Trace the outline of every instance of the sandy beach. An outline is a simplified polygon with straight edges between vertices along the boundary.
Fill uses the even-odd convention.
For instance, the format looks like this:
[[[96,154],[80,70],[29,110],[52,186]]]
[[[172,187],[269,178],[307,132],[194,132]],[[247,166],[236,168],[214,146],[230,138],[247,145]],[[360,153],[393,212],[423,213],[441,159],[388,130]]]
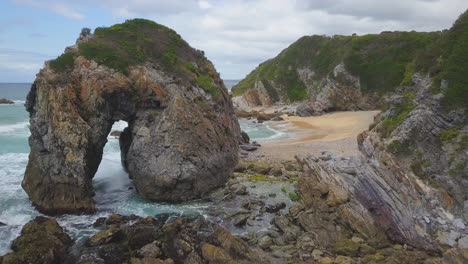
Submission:
[[[317,116],[307,117],[287,116],[283,116],[284,121],[270,124],[273,127],[283,131],[293,136],[286,138],[264,141],[259,141],[262,145],[260,152],[266,159],[278,161],[294,159],[295,155],[303,156],[309,154],[319,154],[323,151],[328,151],[335,154],[348,156],[357,154],[358,148],[356,139],[358,134],[368,129],[369,125],[373,122],[374,118],[380,111],[357,111],[355,112],[338,112]]]

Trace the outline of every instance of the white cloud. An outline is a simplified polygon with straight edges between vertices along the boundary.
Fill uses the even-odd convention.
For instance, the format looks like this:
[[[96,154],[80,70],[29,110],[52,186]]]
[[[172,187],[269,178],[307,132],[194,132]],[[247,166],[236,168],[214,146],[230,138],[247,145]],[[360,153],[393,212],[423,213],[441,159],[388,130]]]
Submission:
[[[212,7],[212,5],[207,1],[201,0],[203,1],[199,1],[198,4],[201,9],[208,9]]]
[[[57,1],[41,0],[43,1],[33,0],[14,0],[15,3],[19,4],[33,7],[46,9],[59,15],[70,19],[77,20],[84,20],[85,16],[77,10],[75,6],[63,2]]]
[[[186,0],[182,1],[168,0],[80,0],[70,1],[48,0],[15,0],[16,2],[35,7],[44,8],[71,19],[83,19],[84,15],[80,10],[97,9],[107,11],[119,20],[138,17],[151,19],[174,29],[195,48],[204,50],[208,58],[213,61],[223,78],[242,78],[258,64],[277,55],[278,53],[303,35],[324,34],[329,35],[340,34],[349,35],[353,33],[362,34],[393,30],[406,30],[431,31],[449,28],[456,18],[468,8],[468,0],[397,0],[387,1],[365,0],[335,0],[331,1],[315,0]]]
[[[416,30],[425,31],[449,28],[458,15],[468,7],[466,0],[439,0],[429,1],[419,0],[411,1],[403,0],[385,1],[363,0],[338,0],[334,1],[304,0],[289,1],[277,0],[265,0],[197,1],[168,1],[151,1],[139,0],[131,4],[126,0],[102,0],[102,4],[114,14],[122,18],[141,17],[149,18],[175,29],[193,46],[206,52],[208,58],[212,60],[224,78],[242,78],[259,63],[275,56],[283,49],[303,35],[322,34],[332,35],[336,34],[369,33],[376,33],[387,30]]]
[[[44,65],[44,61],[52,58],[53,56],[38,53],[34,52],[30,52],[12,49],[0,48],[0,78],[1,82],[11,82],[32,81],[35,75]]]

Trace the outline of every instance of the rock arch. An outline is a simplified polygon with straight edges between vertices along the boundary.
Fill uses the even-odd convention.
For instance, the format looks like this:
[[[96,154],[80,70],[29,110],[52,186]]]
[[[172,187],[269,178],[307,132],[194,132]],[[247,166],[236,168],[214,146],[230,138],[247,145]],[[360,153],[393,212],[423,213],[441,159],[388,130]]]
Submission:
[[[26,107],[30,114],[30,156],[22,185],[33,203],[41,212],[49,214],[94,212],[96,207],[93,198],[92,180],[102,158],[103,150],[113,123],[118,120],[126,120],[130,126],[121,134],[120,144],[123,163],[134,183],[138,193],[148,199],[156,201],[182,201],[197,198],[226,182],[238,159],[238,141],[240,137],[240,131],[228,92],[211,64],[202,54],[190,48],[188,55],[195,65],[202,64],[212,70],[209,80],[214,93],[206,90],[189,77],[169,71],[154,61],[130,67],[127,73],[121,73],[78,54],[74,55],[73,67],[64,72],[58,72],[48,62],[38,75],[27,98]]]

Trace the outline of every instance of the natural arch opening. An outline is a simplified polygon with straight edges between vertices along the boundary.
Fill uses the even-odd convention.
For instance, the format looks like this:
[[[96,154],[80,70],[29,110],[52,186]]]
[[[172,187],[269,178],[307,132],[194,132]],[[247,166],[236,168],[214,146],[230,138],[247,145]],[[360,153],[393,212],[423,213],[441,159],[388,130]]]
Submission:
[[[97,207],[104,210],[109,210],[113,209],[116,202],[123,200],[125,200],[134,194],[134,185],[129,176],[127,171],[123,168],[121,160],[121,153],[119,141],[120,135],[124,129],[128,127],[128,122],[121,120],[114,123],[108,136],[106,145],[104,147],[102,159],[92,181],[93,188],[95,193],[94,198]]]

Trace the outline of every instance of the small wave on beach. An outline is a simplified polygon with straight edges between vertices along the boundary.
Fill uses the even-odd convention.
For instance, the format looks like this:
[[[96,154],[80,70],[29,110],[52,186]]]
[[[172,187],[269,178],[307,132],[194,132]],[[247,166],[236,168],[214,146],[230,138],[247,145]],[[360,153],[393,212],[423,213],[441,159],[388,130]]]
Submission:
[[[287,138],[291,136],[286,130],[287,124],[276,121],[272,122],[268,121],[261,123],[255,122],[251,120],[244,119],[240,119],[239,122],[242,130],[246,132],[249,136],[251,140],[255,141],[262,140],[260,141],[267,140],[278,139],[283,138]]]

